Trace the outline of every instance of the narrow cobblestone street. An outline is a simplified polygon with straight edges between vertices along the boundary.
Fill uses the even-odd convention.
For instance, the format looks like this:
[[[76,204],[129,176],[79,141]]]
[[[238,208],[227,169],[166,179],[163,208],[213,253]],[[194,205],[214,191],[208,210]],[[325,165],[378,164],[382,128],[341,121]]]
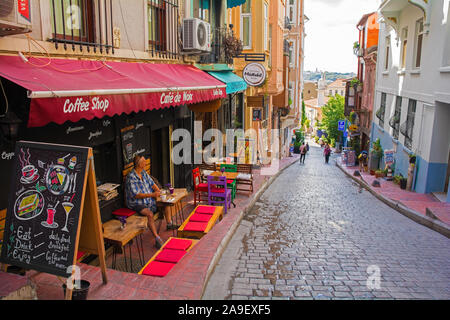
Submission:
[[[213,273],[204,292],[203,299],[423,299],[450,299],[450,239],[407,218],[378,200],[344,175],[336,166],[333,157],[328,165],[324,163],[320,148],[312,147],[304,165],[296,163],[284,171],[262,196],[255,206],[243,219],[240,226],[229,243]]]

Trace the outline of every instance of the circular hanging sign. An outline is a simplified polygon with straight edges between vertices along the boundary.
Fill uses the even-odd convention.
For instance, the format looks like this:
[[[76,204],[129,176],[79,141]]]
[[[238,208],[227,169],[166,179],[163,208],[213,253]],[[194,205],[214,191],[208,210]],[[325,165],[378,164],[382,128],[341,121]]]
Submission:
[[[266,77],[266,71],[263,65],[259,63],[250,63],[244,68],[243,73],[243,78],[246,83],[250,86],[258,86],[262,84],[265,81]]]

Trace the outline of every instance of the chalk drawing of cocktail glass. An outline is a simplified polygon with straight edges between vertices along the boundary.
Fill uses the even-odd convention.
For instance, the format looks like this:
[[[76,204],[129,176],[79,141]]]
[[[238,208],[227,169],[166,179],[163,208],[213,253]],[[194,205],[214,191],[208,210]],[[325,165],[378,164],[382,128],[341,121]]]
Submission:
[[[74,206],[72,203],[68,202],[63,202],[62,205],[65,211],[66,215],[66,221],[65,225],[62,230],[62,231],[69,232],[68,228],[67,230],[68,217]]]
[[[59,202],[54,206],[50,207],[49,205],[47,208],[47,220],[41,222],[41,225],[48,228],[58,228],[58,224],[54,221],[54,216],[56,212],[56,207],[58,206]]]

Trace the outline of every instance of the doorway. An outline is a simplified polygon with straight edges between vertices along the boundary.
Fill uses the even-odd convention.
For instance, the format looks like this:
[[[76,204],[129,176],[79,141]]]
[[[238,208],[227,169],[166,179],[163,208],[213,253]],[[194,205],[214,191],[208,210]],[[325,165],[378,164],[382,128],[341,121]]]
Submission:
[[[163,187],[170,182],[170,162],[169,139],[169,127],[163,127],[163,128],[151,131],[151,175],[156,178]]]

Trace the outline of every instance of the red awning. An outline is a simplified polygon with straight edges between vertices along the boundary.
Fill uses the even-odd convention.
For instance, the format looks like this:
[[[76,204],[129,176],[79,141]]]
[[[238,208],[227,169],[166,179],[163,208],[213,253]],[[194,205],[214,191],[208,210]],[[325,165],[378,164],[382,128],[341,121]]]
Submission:
[[[23,59],[18,56],[0,56],[0,76],[5,78],[27,89],[31,101],[28,127],[40,127],[52,122],[59,124],[69,121],[76,122],[82,119],[90,119],[156,109],[187,104],[193,104],[226,97],[226,85],[208,74],[190,65],[137,63],[38,58]]]

